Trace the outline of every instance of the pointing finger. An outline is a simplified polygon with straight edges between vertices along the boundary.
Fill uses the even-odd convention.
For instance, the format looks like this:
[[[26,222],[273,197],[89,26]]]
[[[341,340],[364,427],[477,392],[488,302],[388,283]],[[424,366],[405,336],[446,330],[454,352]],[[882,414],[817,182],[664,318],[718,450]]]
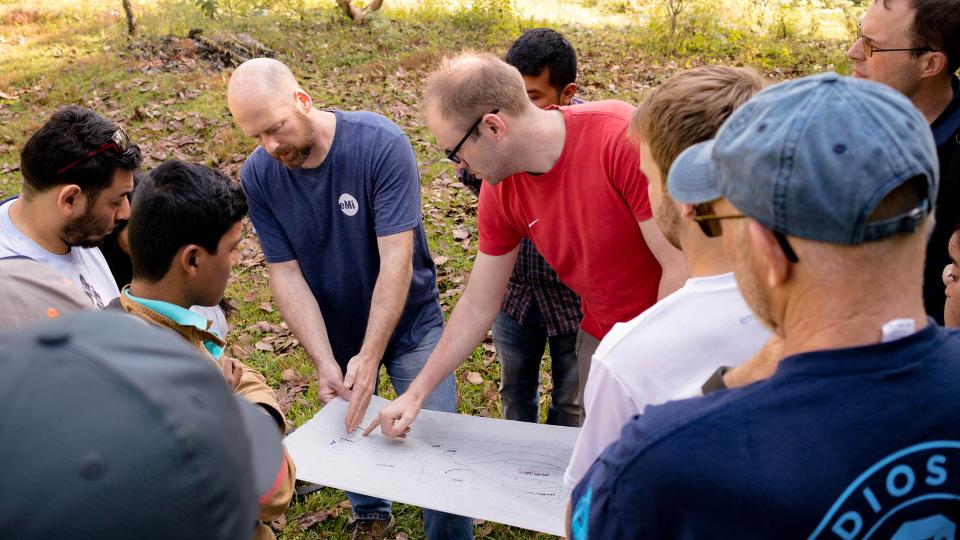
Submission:
[[[364,431],[362,434],[364,436],[369,436],[370,433],[374,431],[374,429],[380,426],[380,421],[379,417],[376,417],[371,423]]]

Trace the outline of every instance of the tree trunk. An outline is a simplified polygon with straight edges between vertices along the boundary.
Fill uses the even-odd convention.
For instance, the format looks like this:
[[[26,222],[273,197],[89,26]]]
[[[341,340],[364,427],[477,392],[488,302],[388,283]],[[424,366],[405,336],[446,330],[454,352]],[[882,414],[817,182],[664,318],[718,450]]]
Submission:
[[[384,0],[374,0],[363,10],[359,9],[351,3],[351,0],[336,0],[338,4],[351,19],[357,24],[364,24],[366,21],[366,15],[377,11],[382,7]]]
[[[128,31],[128,36],[135,36],[136,32],[136,25],[134,16],[131,4],[131,0],[122,0],[122,3],[126,16]]]
[[[363,13],[358,9],[352,5],[350,0],[337,0],[337,3],[354,22],[358,24],[363,24]]]

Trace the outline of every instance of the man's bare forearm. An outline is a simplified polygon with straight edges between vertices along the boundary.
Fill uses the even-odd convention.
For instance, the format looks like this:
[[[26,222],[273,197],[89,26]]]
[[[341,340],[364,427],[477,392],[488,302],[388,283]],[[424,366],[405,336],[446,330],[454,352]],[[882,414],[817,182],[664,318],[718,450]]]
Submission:
[[[336,363],[332,351],[322,315],[316,300],[304,278],[296,261],[285,263],[269,265],[271,289],[281,314],[292,332],[304,347],[314,364],[319,368],[322,362]]]
[[[652,218],[639,224],[643,238],[648,247],[661,266],[662,273],[658,289],[658,300],[667,296],[682,287],[688,277],[685,258],[680,250],[671,245]]]
[[[491,296],[478,291],[473,295],[480,298],[469,298],[466,292],[455,307],[441,338],[425,365],[408,390],[419,399],[423,399],[470,355],[481,342],[497,316],[502,295],[496,301]]]
[[[518,252],[516,248],[507,255],[495,257],[491,257],[479,254],[465,292],[456,305],[440,340],[423,368],[408,390],[417,399],[422,400],[446,377],[458,367],[474,350],[480,343],[492,325],[499,311]]]
[[[369,316],[361,350],[361,354],[380,361],[401,316],[406,302],[412,278],[412,264],[410,258],[405,261],[401,260],[387,261],[381,265],[380,272],[373,291]]]

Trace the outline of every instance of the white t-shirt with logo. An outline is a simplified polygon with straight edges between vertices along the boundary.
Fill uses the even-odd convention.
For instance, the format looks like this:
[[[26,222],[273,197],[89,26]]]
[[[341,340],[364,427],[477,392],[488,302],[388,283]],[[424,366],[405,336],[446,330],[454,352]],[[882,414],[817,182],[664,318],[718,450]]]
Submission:
[[[593,357],[584,396],[585,418],[563,481],[572,490],[595,460],[610,444],[619,439],[622,426],[635,415],[642,413],[647,406],[701,395],[701,386],[719,366],[737,366],[761,350],[771,333],[757,321],[743,299],[732,273],[689,279],[682,287],[630,321],[616,324],[602,341]]]
[[[66,254],[60,255],[49,252],[24,234],[14,225],[9,214],[10,208],[16,199],[12,199],[0,205],[0,257],[23,256],[47,265],[76,282],[95,308],[102,309],[119,295],[119,291],[101,251],[97,248],[72,247]]]

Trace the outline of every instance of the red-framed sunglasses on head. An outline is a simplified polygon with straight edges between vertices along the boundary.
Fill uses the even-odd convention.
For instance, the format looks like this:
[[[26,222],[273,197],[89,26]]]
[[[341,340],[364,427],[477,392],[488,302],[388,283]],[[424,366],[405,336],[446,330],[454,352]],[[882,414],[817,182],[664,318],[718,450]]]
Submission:
[[[62,174],[75,167],[85,162],[91,158],[107,150],[112,149],[119,154],[123,154],[127,152],[130,145],[128,136],[123,130],[118,128],[111,137],[111,140],[101,145],[97,148],[87,153],[79,159],[65,166],[58,170],[57,174]]]

